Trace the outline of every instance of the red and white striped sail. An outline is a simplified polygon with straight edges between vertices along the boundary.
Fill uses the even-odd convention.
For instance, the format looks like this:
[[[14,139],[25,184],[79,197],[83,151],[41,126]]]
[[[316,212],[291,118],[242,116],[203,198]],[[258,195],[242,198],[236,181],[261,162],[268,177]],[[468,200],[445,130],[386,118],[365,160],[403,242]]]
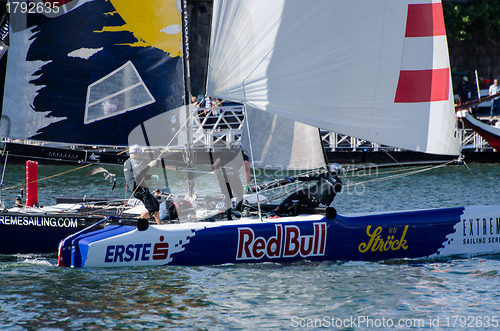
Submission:
[[[441,2],[436,0],[272,0],[219,0],[214,3],[208,82],[208,93],[215,97],[248,104],[256,108],[324,129],[391,146],[428,153],[454,155],[459,154],[459,143],[457,138],[448,50]]]

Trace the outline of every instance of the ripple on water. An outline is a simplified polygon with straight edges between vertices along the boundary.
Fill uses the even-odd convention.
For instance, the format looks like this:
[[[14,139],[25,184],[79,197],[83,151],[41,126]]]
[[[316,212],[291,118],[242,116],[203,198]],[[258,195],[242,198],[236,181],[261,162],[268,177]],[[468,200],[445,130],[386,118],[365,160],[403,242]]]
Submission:
[[[430,318],[460,316],[500,316],[498,282],[500,267],[500,256],[492,256],[468,259],[430,260],[398,260],[375,262],[299,262],[287,264],[263,264],[181,267],[86,269],[56,268],[57,257],[53,255],[0,255],[0,329],[15,330],[117,330],[197,329],[214,330],[238,329],[243,330],[290,329],[294,321],[348,319],[363,316],[374,319],[423,319],[427,324]],[[365,185],[363,194],[345,192],[336,198],[334,204],[340,213],[457,206],[476,204],[498,204],[500,169],[498,165],[470,164],[470,168],[476,174],[477,180],[463,167],[447,167],[408,177],[392,183],[380,182]],[[109,192],[108,184],[102,183],[101,192]]]

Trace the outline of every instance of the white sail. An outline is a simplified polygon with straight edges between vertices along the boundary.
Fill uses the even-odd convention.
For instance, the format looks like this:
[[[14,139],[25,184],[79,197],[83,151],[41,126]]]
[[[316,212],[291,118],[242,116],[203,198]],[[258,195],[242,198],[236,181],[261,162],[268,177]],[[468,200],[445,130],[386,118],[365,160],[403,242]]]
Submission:
[[[326,0],[222,0],[214,2],[208,81],[208,95],[242,103],[320,128],[391,146],[428,153],[455,155],[459,154],[459,143],[457,139],[448,51],[441,2],[433,0],[358,0],[354,1]]]
[[[320,134],[317,128],[273,114],[266,112],[247,106],[246,119],[243,133],[241,139],[244,151],[252,151],[252,161],[251,166],[255,168],[266,169],[289,170],[293,171],[322,168],[326,165],[323,146],[320,138]]]

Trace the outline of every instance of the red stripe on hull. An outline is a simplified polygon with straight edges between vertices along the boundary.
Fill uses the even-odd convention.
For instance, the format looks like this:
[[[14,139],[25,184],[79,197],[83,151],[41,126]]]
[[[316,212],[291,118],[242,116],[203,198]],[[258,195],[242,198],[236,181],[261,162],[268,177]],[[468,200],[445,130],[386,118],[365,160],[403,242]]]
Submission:
[[[463,117],[463,122],[469,127],[475,131],[488,142],[488,144],[498,152],[500,151],[500,137],[495,135],[480,128],[474,125],[468,121],[464,118]]]
[[[441,3],[433,3],[431,4],[414,4],[408,6],[408,13],[405,37],[425,37],[446,35],[442,6]]]
[[[409,103],[428,102],[449,100],[449,68],[443,68],[443,69],[421,70],[417,70],[413,71],[405,70],[400,71],[400,75],[395,98],[395,103]]]

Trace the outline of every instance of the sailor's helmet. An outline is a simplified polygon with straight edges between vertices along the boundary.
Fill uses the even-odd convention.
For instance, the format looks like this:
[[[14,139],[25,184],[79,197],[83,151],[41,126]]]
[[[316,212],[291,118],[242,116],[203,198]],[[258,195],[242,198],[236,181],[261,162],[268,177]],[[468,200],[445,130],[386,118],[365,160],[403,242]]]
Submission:
[[[135,145],[130,146],[129,150],[129,154],[140,154],[142,153],[142,149],[141,148],[138,144],[133,144]]]
[[[338,163],[334,163],[329,165],[329,171],[330,173],[335,175],[339,175],[341,171],[341,167]]]
[[[231,148],[229,149],[237,149],[235,148],[241,149],[241,145],[240,141],[236,140],[235,140],[231,142],[229,147]]]

